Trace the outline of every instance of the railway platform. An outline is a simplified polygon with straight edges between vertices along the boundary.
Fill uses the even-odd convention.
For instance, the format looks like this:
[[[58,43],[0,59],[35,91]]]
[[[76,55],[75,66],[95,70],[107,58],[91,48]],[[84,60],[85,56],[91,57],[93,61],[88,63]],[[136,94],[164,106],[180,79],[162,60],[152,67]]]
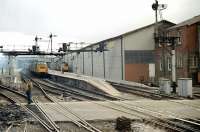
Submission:
[[[154,116],[154,117],[159,116],[159,118],[168,119],[199,119],[200,117],[200,112],[199,114],[200,108],[200,100],[159,100],[161,101],[155,100],[140,100],[136,101],[105,101],[107,102],[99,101],[94,101],[72,102],[60,102],[59,105],[56,103],[38,103],[39,106],[55,121],[66,121],[77,120],[71,113],[64,110],[64,107],[69,109],[84,119],[88,121],[109,120],[114,120],[118,117],[124,116],[134,120],[140,119],[151,118],[149,115]],[[128,107],[123,107],[123,106],[127,106]]]
[[[157,87],[151,87],[140,83],[127,81],[123,80],[117,80],[103,79],[95,77],[94,77],[83,75],[78,74],[74,73],[64,72],[63,74],[61,71],[51,70],[50,70],[49,69],[48,74],[52,76],[63,77],[68,79],[72,79],[82,81],[92,85],[93,86],[99,90],[100,90],[113,96],[117,96],[120,97],[121,95],[119,91],[114,87],[113,88],[112,84],[117,85],[122,85],[126,87],[132,87],[141,88],[145,90],[145,89],[153,92],[159,91]]]
[[[69,79],[78,80],[91,85],[99,90],[114,96],[120,96],[120,92],[114,88],[114,87],[104,80],[102,79],[88,76],[76,74],[74,73],[70,73],[66,72],[62,73],[61,71],[49,70],[48,73],[49,75],[59,77],[63,77]]]

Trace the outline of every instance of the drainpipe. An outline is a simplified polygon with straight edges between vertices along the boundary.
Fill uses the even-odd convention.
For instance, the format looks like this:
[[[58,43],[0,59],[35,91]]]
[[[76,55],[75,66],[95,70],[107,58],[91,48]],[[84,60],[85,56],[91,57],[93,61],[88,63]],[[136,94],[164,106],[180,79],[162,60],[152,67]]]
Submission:
[[[124,62],[123,57],[123,36],[121,36],[121,79],[124,80],[124,71],[123,68],[124,70],[123,60]]]
[[[104,75],[104,79],[105,77],[105,54],[103,49],[103,65]],[[103,42],[103,44],[104,44],[104,43]]]
[[[91,51],[91,56],[92,68],[92,77],[93,75],[93,47],[91,47],[92,53]]]

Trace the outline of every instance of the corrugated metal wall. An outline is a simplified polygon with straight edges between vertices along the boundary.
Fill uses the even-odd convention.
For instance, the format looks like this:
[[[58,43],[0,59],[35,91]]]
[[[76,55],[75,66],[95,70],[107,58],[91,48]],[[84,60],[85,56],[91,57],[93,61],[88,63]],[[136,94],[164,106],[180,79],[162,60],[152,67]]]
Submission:
[[[121,57],[122,57],[121,50],[121,39],[115,39],[117,40],[110,41],[106,43],[106,49],[110,50],[109,51],[105,51],[105,75],[107,79],[118,80],[122,80],[122,66],[121,62],[122,64]]]
[[[84,55],[84,74],[90,76],[92,76],[92,52],[85,52]],[[86,48],[89,50],[91,50],[91,48]]]
[[[154,38],[153,34],[154,32],[154,26],[151,26],[151,27],[143,29],[131,34],[129,34],[123,37],[123,43],[125,44],[124,46],[124,50],[153,50],[155,49]]]
[[[103,52],[93,52],[93,76],[97,77],[104,78],[104,67],[103,56]],[[99,46],[94,46],[93,48],[95,49]]]
[[[76,63],[78,63],[78,67],[79,73],[92,76],[109,79],[114,80],[121,80],[126,78],[128,80],[135,81],[133,80],[137,80],[141,79],[135,76],[136,75],[141,76],[146,76],[143,78],[148,78],[149,74],[149,65],[150,63],[154,63],[154,59],[153,52],[155,45],[154,46],[153,33],[154,29],[153,26],[148,28],[129,34],[122,36],[124,37],[119,37],[115,39],[102,42],[105,44],[105,48],[109,50],[108,51],[100,52],[101,51],[95,52],[88,52],[80,53],[77,58],[75,54],[70,57],[74,56],[71,63],[73,68],[73,72],[77,73],[76,72]],[[144,64],[146,65],[142,65],[143,69],[139,72],[145,72],[142,74],[137,73],[139,74],[134,73],[141,65],[139,64]],[[86,49],[90,51],[92,47],[94,50],[99,47],[99,45],[94,45],[87,48]],[[131,65],[125,65],[125,63]],[[84,57],[83,59],[83,55],[84,53]],[[134,75],[134,76],[131,74],[136,74]],[[139,65],[134,65],[137,64]]]
[[[121,57],[121,39],[117,39],[117,40],[110,41],[105,43],[105,48],[109,50],[108,51],[100,52],[101,51],[93,52],[81,52],[80,54],[74,53],[71,54],[66,56],[67,59],[65,60],[68,60],[69,65],[74,73],[78,73],[91,76],[116,80],[121,80],[122,78],[122,69],[121,62],[122,64]],[[91,50],[92,48],[95,49],[99,47],[99,45],[97,45],[90,47],[86,48],[86,50]],[[84,53],[84,58],[83,56]],[[92,63],[93,61],[93,65]]]

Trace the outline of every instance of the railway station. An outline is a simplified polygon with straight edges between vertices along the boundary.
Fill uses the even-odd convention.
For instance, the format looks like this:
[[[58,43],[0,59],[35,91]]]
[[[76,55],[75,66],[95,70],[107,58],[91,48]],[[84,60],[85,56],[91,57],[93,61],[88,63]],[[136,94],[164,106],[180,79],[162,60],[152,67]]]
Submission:
[[[96,4],[88,0],[82,2],[67,2],[63,0],[59,2],[51,1],[51,2],[35,0],[28,3],[24,0],[20,2],[8,0],[0,3],[4,6],[0,11],[9,13],[0,15],[2,22],[0,20],[0,132],[178,132],[200,132],[200,126],[200,9],[197,5],[200,4],[199,0],[194,0],[193,3],[186,0],[174,2],[157,0],[143,0],[135,3],[130,1],[107,2],[96,0]],[[180,9],[176,7],[191,5],[191,7]],[[104,7],[105,11],[100,12],[100,6]],[[72,40],[70,37],[76,37]]]

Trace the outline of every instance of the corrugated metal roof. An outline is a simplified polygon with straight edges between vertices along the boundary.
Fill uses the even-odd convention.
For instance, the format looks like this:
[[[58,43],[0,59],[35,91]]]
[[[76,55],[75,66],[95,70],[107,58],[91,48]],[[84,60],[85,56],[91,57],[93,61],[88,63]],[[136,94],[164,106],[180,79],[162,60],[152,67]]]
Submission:
[[[172,27],[168,28],[169,30],[181,27],[186,26],[187,26],[200,22],[200,15],[196,16],[188,20],[182,22]]]
[[[153,24],[150,24],[146,26],[133,30],[120,35],[118,35],[118,36],[103,40],[92,44],[82,48],[83,49],[96,45],[100,43],[102,43],[106,41],[110,41],[115,39],[120,38],[123,36],[125,36],[139,31],[150,27],[153,26],[154,26],[155,23],[151,23]],[[175,25],[175,24],[171,22],[166,20],[161,20],[163,21],[159,21],[158,24],[166,23],[170,24]]]

